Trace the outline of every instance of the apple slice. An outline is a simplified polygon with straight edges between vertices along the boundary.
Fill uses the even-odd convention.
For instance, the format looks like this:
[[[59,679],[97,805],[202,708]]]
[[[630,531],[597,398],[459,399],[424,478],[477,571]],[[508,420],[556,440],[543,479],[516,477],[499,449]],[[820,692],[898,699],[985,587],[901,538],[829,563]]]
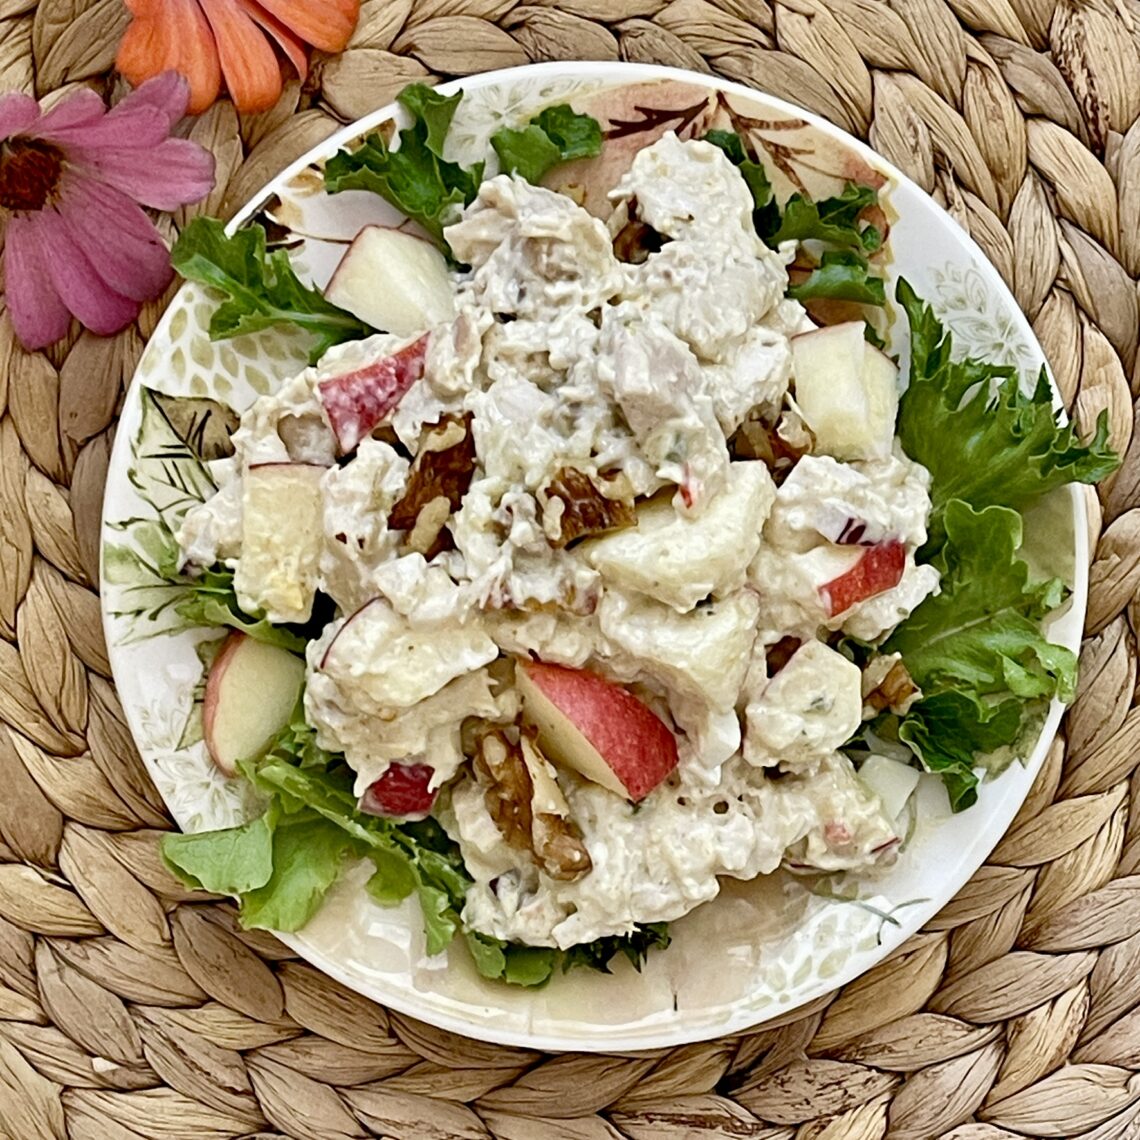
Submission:
[[[322,404],[343,455],[351,453],[396,406],[404,394],[423,373],[429,337],[425,334],[392,354],[363,367],[319,382],[318,389]]]
[[[404,764],[396,762],[390,765],[379,778],[367,788],[359,803],[359,810],[367,814],[397,818],[408,821],[421,820],[430,813],[437,795],[437,790],[428,790],[434,769],[426,764]]]
[[[227,777],[235,774],[237,760],[258,758],[289,720],[301,691],[305,674],[305,664],[301,658],[281,648],[258,641],[239,631],[234,631],[227,636],[209,670],[203,702],[203,725],[206,747],[212,761]]]
[[[668,776],[678,763],[677,743],[671,731],[649,708],[621,686],[593,672],[531,661],[519,661],[516,671],[517,686],[523,701],[524,718],[538,730],[538,743],[547,756],[622,797],[639,802]]]
[[[851,321],[801,334],[791,339],[796,404],[814,434],[818,451],[845,460],[885,458],[891,454],[898,405],[897,368],[887,356],[865,341],[863,321]]]
[[[303,622],[309,620],[316,588],[323,537],[321,482],[327,468],[318,465],[295,463],[272,463],[252,466],[244,473],[242,488],[242,547],[234,578],[234,588],[240,605],[247,613],[262,613],[275,622]]]
[[[413,335],[453,319],[455,314],[453,279],[444,256],[435,246],[426,240],[399,230],[377,225],[367,225],[358,233],[341,260],[325,290],[327,299],[375,328],[401,337]]]
[[[897,540],[889,540],[866,548],[858,561],[845,573],[819,587],[819,594],[829,615],[833,617],[843,613],[860,602],[894,588],[901,581],[905,567],[906,552],[903,544]]]

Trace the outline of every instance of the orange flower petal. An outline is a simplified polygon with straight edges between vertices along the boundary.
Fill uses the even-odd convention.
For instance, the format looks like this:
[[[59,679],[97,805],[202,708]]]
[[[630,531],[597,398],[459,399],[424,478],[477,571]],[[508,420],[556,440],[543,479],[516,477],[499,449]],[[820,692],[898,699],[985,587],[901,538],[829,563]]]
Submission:
[[[176,70],[186,78],[190,87],[189,114],[199,114],[213,103],[220,91],[221,71],[213,34],[196,0],[131,0],[129,7],[135,15],[120,44],[116,60],[117,69],[134,87],[167,70]]]
[[[245,112],[262,112],[273,106],[281,94],[283,84],[278,59],[267,37],[236,0],[199,0],[214,32],[223,75],[230,95],[238,109]]]
[[[286,25],[301,39],[326,52],[339,52],[345,48],[355,29],[359,16],[361,0],[259,0],[262,6]]]
[[[308,77],[308,59],[306,45],[292,31],[264,9],[256,0],[239,0],[240,4],[253,20],[269,33],[292,64],[302,82]]]

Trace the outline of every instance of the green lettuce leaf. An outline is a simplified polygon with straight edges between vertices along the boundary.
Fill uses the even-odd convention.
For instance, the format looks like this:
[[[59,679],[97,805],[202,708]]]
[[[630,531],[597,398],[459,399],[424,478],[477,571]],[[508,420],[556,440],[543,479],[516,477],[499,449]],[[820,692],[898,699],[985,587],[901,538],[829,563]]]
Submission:
[[[624,957],[639,971],[652,949],[666,949],[671,941],[667,923],[637,924],[632,933],[622,936],[604,937],[587,944],[582,944],[569,948],[564,954],[562,967],[564,972],[570,969],[583,967],[609,973],[609,966],[613,959],[619,955]]]
[[[406,86],[397,96],[397,101],[407,108],[418,124],[422,125],[422,139],[428,150],[438,157],[442,157],[444,145],[456,110],[463,98],[462,89],[447,97],[434,88],[425,84],[414,83]]]
[[[184,278],[220,291],[227,297],[213,312],[209,327],[210,338],[216,340],[257,332],[279,325],[294,325],[311,334],[315,341],[309,358],[315,363],[332,345],[369,336],[374,330],[351,314],[326,300],[320,291],[302,283],[293,270],[286,249],[268,252],[265,230],[258,224],[247,225],[228,237],[222,221],[201,216],[190,221],[174,245],[171,256],[174,269]]]
[[[216,627],[238,630],[259,641],[297,653],[303,653],[307,642],[319,634],[319,626],[312,622],[306,626],[275,624],[264,618],[247,614],[240,608],[233,585],[234,571],[221,563],[195,574],[176,574],[167,579],[173,588],[180,590],[183,596],[176,600],[173,607],[185,628]]]
[[[304,748],[303,739],[294,726],[287,726],[263,762],[245,766],[246,774],[261,791],[276,798],[284,813],[303,812],[316,815],[340,829],[356,846],[358,853],[378,856],[374,861],[376,871],[367,888],[377,901],[393,904],[411,893],[407,888],[409,881],[418,896],[423,913],[429,955],[444,950],[461,926],[459,915],[469,882],[458,849],[434,820],[406,824],[360,812],[353,792],[354,774],[338,756],[328,768],[291,762],[286,750],[299,745]]]
[[[443,145],[462,92],[446,97],[420,83],[407,86],[396,98],[412,114],[412,125],[399,131],[400,146],[396,149],[390,148],[381,133],[372,133],[353,151],[342,150],[325,164],[325,187],[329,194],[355,189],[374,191],[420,225],[443,246],[443,228],[457,217],[460,210],[474,199],[483,176],[484,163],[467,168],[443,158]]]
[[[163,838],[162,853],[169,869],[183,882],[194,889],[202,889],[213,893],[236,896],[263,886],[268,882],[273,872],[273,817],[268,813],[239,827],[191,834],[170,833]]]
[[[898,435],[906,453],[931,472],[933,510],[927,554],[932,555],[945,539],[944,515],[951,500],[961,500],[978,509],[995,504],[1023,510],[1049,491],[1070,482],[1094,483],[1114,471],[1120,460],[1107,446],[1107,413],[1100,414],[1092,441],[1081,443],[1072,424],[1060,425],[1048,380],[1043,369],[1031,394],[1023,392],[1015,370],[970,359],[954,360],[952,337],[905,280],[899,280],[896,295],[907,315],[911,334],[911,367],[909,384],[900,401]]]
[[[310,920],[339,876],[349,854],[359,854],[359,848],[342,829],[324,819],[310,817],[279,821],[274,831],[272,843],[272,874],[263,885],[242,893],[240,913],[242,925],[247,928],[293,931],[301,928]]]
[[[1029,718],[1049,699],[1071,700],[1075,689],[1077,658],[1068,648],[1047,641],[1041,621],[1064,600],[1066,589],[1058,579],[1031,582],[1027,565],[1017,557],[1022,531],[1021,515],[1008,507],[990,506],[978,511],[961,500],[950,500],[945,510],[945,543],[933,561],[942,574],[940,594],[926,599],[885,642],[883,652],[899,652],[923,695],[896,727],[897,738],[909,746],[922,767],[943,777],[954,811],[965,809],[976,801],[977,766],[986,766],[985,757],[1022,739]]]
[[[966,692],[950,690],[921,700],[903,718],[897,729],[898,738],[909,746],[923,768],[941,776],[954,811],[964,810],[976,803],[978,776],[975,770],[979,757],[1015,743],[1021,737],[1023,722],[1023,703],[1014,697],[994,702],[984,701]]]
[[[849,301],[878,306],[884,305],[886,300],[883,280],[872,273],[866,258],[852,250],[830,250],[823,253],[819,264],[802,283],[789,287],[787,296],[799,301],[825,298]]]
[[[882,235],[878,228],[861,221],[861,215],[869,207],[877,204],[877,193],[874,188],[849,182],[841,195],[816,201],[804,194],[794,194],[785,205],[777,227],[770,234],[760,234],[770,246],[775,247],[785,241],[818,241],[829,245],[850,248],[863,253],[872,253],[881,246]]]
[[[1027,700],[1056,696],[1070,700],[1075,688],[1076,659],[1071,651],[1048,641],[1041,630],[1041,620],[1064,600],[1065,588],[1059,579],[1031,583],[1027,565],[1015,555],[1021,544],[1022,521],[1017,511],[994,505],[979,511],[959,500],[951,500],[945,512],[946,544],[934,562],[942,574],[940,594],[926,599],[885,643],[884,652],[900,652],[912,677],[927,695],[952,689],[976,697],[1008,693]]]
[[[546,107],[522,129],[501,128],[492,135],[490,140],[505,173],[516,173],[531,183],[537,183],[554,166],[574,159],[596,156],[601,150],[603,139],[600,124],[590,116],[574,112],[567,104]]]

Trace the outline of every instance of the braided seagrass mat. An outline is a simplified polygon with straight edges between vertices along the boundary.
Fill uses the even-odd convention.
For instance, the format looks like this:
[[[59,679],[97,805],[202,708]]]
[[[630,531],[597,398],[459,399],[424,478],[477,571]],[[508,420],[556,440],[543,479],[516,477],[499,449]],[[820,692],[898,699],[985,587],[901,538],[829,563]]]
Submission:
[[[264,115],[242,118],[223,102],[195,121],[191,133],[218,156],[218,189],[193,212],[227,213],[338,125],[390,100],[406,82],[552,59],[632,59],[716,72],[804,104],[870,142],[946,206],[994,261],[1032,321],[1072,412],[1086,428],[1107,407],[1124,469],[1090,501],[1094,562],[1080,693],[1030,799],[988,864],[921,934],[857,983],[774,1026],[716,1042],[629,1056],[551,1056],[473,1043],[373,1006],[300,962],[271,937],[237,931],[230,904],[185,892],[161,867],[156,842],[170,821],[134,750],[110,681],[96,594],[99,509],[117,407],[161,303],[113,341],[80,334],[45,354],[23,354],[0,314],[0,1135],[9,1140],[226,1140],[234,1138],[461,1140],[730,1140],[992,1140],[1015,1136],[1105,1139],[1140,1136],[1140,730],[1135,643],[1140,610],[1140,435],[1133,445],[1140,261],[1140,0],[533,0],[366,0],[354,43]],[[126,13],[119,0],[0,0],[0,87],[44,94],[85,82],[103,91]]]

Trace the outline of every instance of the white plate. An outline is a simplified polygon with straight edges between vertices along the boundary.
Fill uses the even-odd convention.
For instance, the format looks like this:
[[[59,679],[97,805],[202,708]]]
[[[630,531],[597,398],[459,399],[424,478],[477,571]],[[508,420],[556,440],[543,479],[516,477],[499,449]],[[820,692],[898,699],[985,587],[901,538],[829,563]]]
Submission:
[[[548,1049],[619,1050],[669,1046],[745,1029],[837,988],[883,959],[944,905],[981,865],[1017,813],[1054,736],[1063,709],[1054,702],[1031,754],[982,788],[977,806],[953,817],[933,776],[922,790],[923,820],[894,869],[879,878],[837,877],[815,894],[779,876],[745,885],[728,880],[720,898],[673,924],[673,947],[653,955],[639,975],[622,963],[608,976],[579,970],[534,993],[479,979],[461,950],[427,959],[415,902],[386,911],[366,898],[359,874],[346,876],[312,924],[284,941],[332,977],[377,1001],[452,1031],[501,1043]],[[903,274],[935,309],[964,351],[1036,373],[1044,357],[1015,301],[980,250],[945,212],[903,175],[864,146],[818,117],[739,85],[667,68],[605,63],[557,63],[487,74],[443,88],[465,90],[448,143],[464,162],[485,155],[489,135],[501,125],[518,126],[544,105],[565,101],[597,114],[603,103],[619,119],[705,129],[712,106],[757,120],[754,138],[775,161],[771,176],[782,198],[800,181],[817,196],[840,190],[846,177],[878,176],[891,220],[892,279]],[[103,589],[109,654],[129,724],[149,771],[179,824],[188,830],[230,826],[246,811],[241,783],[225,780],[212,767],[202,746],[184,735],[201,670],[193,648],[200,635],[148,638],[145,617],[112,614],[123,607],[121,585],[107,581],[105,563]],[[271,334],[212,344],[205,333],[213,305],[200,288],[186,285],[176,297],[147,347],[125,404],[108,475],[104,519],[104,543],[123,543],[122,521],[155,513],[137,487],[156,461],[137,454],[142,384],[175,395],[213,395],[240,410],[304,364],[300,340]],[[295,261],[319,283],[326,281],[346,243],[366,221],[392,221],[399,216],[375,196],[354,192],[328,198],[312,165],[394,114],[390,106],[346,128],[289,167],[234,220],[237,225],[265,209],[301,239]],[[1074,588],[1067,612],[1053,623],[1052,638],[1077,649],[1087,596],[1087,543],[1083,499],[1070,488],[1031,520],[1029,537]],[[625,147],[645,145],[657,135],[648,129],[626,137]]]

